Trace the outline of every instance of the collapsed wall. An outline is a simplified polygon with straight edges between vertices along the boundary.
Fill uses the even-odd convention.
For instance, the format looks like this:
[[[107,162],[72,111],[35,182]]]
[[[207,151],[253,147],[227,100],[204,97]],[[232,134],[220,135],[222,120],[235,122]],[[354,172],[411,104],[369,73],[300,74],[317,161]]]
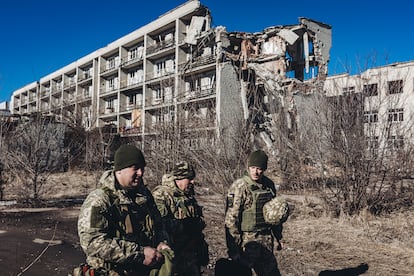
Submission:
[[[297,127],[300,114],[296,108],[295,97],[309,95],[322,90],[323,83],[328,73],[329,52],[331,47],[331,26],[306,18],[299,18],[299,25],[277,26],[268,28],[261,32],[255,33],[233,32],[226,32],[225,28],[221,27],[216,28],[216,39],[219,63],[221,67],[222,77],[220,84],[221,89],[233,90],[239,97],[239,104],[235,106],[242,108],[241,117],[253,126],[254,142],[258,147],[266,146],[270,151],[275,140],[276,133],[279,128],[278,124],[283,121],[287,128],[287,137],[293,139],[297,132]],[[226,105],[226,97],[232,93],[224,93],[222,105]],[[232,75],[228,68],[230,63],[235,73]],[[235,107],[228,107],[234,115]],[[239,85],[230,84],[238,80]],[[229,126],[233,124],[229,122]]]

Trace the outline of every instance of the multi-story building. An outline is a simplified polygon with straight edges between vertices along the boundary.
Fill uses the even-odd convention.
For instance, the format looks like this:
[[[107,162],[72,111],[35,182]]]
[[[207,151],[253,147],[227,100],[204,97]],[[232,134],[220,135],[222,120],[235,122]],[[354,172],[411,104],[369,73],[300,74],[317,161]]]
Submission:
[[[372,149],[385,149],[390,153],[402,149],[406,146],[413,145],[414,125],[414,61],[397,63],[369,69],[357,75],[342,74],[328,77],[325,82],[324,89],[327,96],[359,95],[361,110],[360,112],[363,117],[363,131],[368,140],[368,147]]]
[[[80,124],[87,129],[113,125],[122,136],[134,135],[143,141],[156,134],[158,129],[171,125],[189,128],[194,132],[199,129],[206,130],[214,137],[221,135],[231,135],[239,122],[255,116],[255,120],[271,115],[274,105],[283,105],[295,90],[309,86],[305,79],[321,84],[326,76],[331,44],[331,26],[302,17],[298,25],[270,27],[259,33],[227,32],[225,26],[212,27],[210,11],[198,1],[192,0],[162,15],[158,19],[48,75],[15,91],[11,100],[11,112],[15,114],[29,114],[35,112],[51,115]],[[261,122],[256,122],[267,142],[271,144],[271,135]],[[252,115],[252,109],[257,110],[258,103],[266,107],[264,116]],[[196,134],[186,138],[192,144],[202,137]]]

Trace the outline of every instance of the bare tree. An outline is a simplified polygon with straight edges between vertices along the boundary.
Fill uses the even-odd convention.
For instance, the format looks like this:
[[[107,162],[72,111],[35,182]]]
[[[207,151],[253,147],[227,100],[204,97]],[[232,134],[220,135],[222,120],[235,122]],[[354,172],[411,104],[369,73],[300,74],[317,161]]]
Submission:
[[[171,107],[157,109],[153,115],[159,121],[147,125],[146,133],[152,133],[143,140],[140,136],[124,139],[123,143],[134,143],[139,146],[143,146],[146,158],[149,164],[146,175],[148,185],[152,187],[158,184],[163,174],[169,172],[177,161],[184,160],[190,161],[195,165],[197,173],[197,179],[206,191],[217,192],[224,194],[227,190],[229,184],[245,170],[244,164],[248,151],[245,147],[250,146],[250,136],[247,132],[251,130],[245,125],[236,126],[238,133],[232,132],[232,137],[224,137],[218,134],[215,126],[216,118],[208,100],[203,103],[187,103],[179,105],[176,112],[171,113]]]
[[[337,214],[353,214],[365,209],[373,213],[379,213],[401,207],[408,204],[412,204],[412,191],[407,192],[409,187],[403,180],[405,175],[412,173],[412,156],[413,146],[411,142],[413,133],[412,116],[404,106],[408,94],[403,92],[404,76],[394,77],[398,81],[389,81],[386,75],[376,74],[376,79],[370,77],[344,78],[334,82],[330,92],[340,91],[336,94],[332,94],[327,97],[320,91],[319,95],[313,95],[303,98],[303,102],[300,108],[302,115],[299,119],[299,137],[297,144],[289,140],[289,153],[295,157],[289,160],[290,164],[290,170],[287,174],[291,181],[303,187],[316,183],[315,187],[321,189],[328,207]]]
[[[20,183],[21,193],[18,193],[25,199],[33,199],[36,203],[40,198],[43,185],[50,174],[54,172],[63,171],[67,168],[68,162],[67,147],[65,147],[65,135],[67,131],[67,126],[61,123],[56,123],[52,117],[47,117],[38,114],[29,118],[25,121],[20,121],[14,129],[7,133],[7,138],[4,145],[4,151],[7,157],[3,159],[5,168],[13,178],[16,183]]]

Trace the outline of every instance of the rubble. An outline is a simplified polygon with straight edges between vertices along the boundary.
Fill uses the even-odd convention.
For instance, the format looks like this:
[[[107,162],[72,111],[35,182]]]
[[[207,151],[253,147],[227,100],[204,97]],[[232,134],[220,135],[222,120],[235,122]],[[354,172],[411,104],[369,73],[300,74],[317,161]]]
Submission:
[[[244,119],[254,122],[258,138],[259,136],[269,149],[274,141],[276,118],[281,111],[285,116],[286,122],[291,133],[295,133],[299,117],[295,102],[294,96],[311,94],[322,90],[323,82],[326,78],[328,73],[329,52],[331,47],[331,26],[306,18],[299,18],[300,24],[296,25],[270,27],[261,32],[256,33],[234,32],[226,32],[224,27],[216,29],[222,42],[219,57],[222,62],[231,61],[240,77],[242,102]]]

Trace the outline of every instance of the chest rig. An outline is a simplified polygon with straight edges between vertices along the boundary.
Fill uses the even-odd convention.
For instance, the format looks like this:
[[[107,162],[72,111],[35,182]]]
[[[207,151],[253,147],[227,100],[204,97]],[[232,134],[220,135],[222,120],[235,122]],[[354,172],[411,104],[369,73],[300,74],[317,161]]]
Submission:
[[[121,203],[120,198],[111,190],[105,187],[103,189],[108,196],[109,196],[111,205],[104,215],[109,220],[110,235],[126,240],[135,242],[143,246],[154,246],[155,244],[154,222],[151,210],[148,203],[148,199],[142,195],[138,195],[133,201],[126,203]]]
[[[200,207],[197,203],[194,197],[189,197],[181,193],[175,192],[174,191],[173,198],[174,204],[173,215],[175,219],[181,219],[197,217],[201,216],[201,212]]]
[[[263,212],[263,208],[264,204],[271,200],[274,196],[274,192],[270,188],[266,187],[262,187],[262,185],[251,180],[247,175],[242,178],[247,182],[249,191],[252,197],[252,203],[250,207],[245,209],[242,211],[241,228],[242,232],[252,232],[265,230],[269,228],[269,225],[265,222]]]

